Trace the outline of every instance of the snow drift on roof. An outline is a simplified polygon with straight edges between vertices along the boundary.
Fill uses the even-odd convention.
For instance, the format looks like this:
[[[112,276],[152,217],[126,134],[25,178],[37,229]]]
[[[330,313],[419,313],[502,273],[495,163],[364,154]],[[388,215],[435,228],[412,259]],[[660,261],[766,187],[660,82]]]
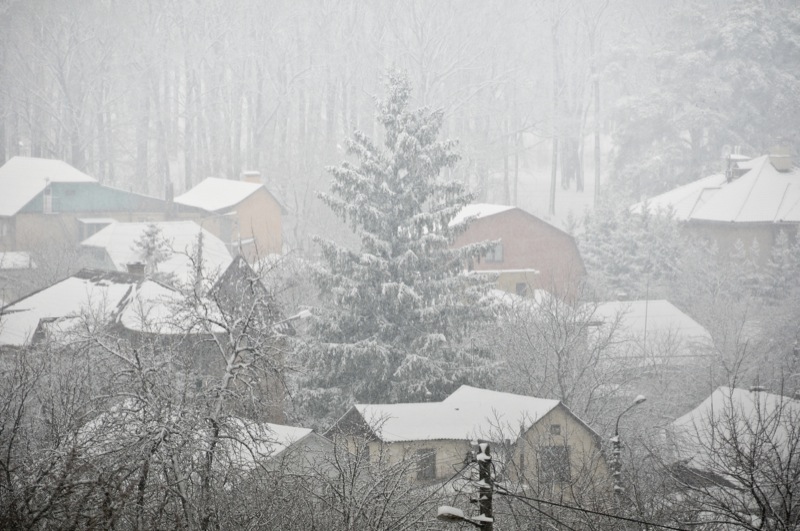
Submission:
[[[185,193],[175,198],[175,203],[201,208],[210,212],[215,212],[233,207],[247,198],[263,186],[263,184],[209,177]]]
[[[469,440],[475,437],[505,439],[516,439],[521,429],[525,431],[559,404],[558,400],[545,399],[481,389],[463,385],[442,402],[369,405],[361,404],[354,406],[384,442],[431,440]]]
[[[172,253],[167,259],[158,264],[158,273],[173,274],[179,282],[188,283],[194,278],[194,264],[191,257],[195,256],[199,232],[203,234],[202,264],[203,270],[208,276],[215,276],[223,271],[230,263],[232,258],[225,244],[218,238],[193,221],[171,221],[169,222],[157,222],[113,223],[82,242],[81,246],[105,249],[115,268],[119,271],[127,271],[127,264],[144,261],[140,251],[135,248],[135,242],[140,239],[150,225],[155,225],[160,231],[162,236],[170,245]]]
[[[93,183],[98,181],[60,160],[15,156],[6,162],[0,169],[0,216],[13,216],[36,196],[43,191],[48,182],[53,183]]]

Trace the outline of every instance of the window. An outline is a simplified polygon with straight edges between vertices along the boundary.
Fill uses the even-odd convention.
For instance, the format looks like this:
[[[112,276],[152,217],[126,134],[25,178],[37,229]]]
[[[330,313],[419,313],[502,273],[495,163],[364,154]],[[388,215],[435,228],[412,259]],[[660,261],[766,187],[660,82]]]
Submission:
[[[518,282],[517,284],[516,282],[515,290],[517,295],[523,297],[527,296],[528,291],[528,287],[527,283],[522,282]]]
[[[416,451],[415,455],[417,464],[417,479],[419,480],[436,479],[436,457],[435,450],[431,449],[423,449]]]
[[[550,427],[550,434],[553,435],[557,435],[555,436],[561,435],[561,428],[560,424],[551,424]]]
[[[562,483],[569,482],[571,479],[569,456],[569,448],[563,444],[558,446],[546,446],[540,447],[539,458],[539,476],[541,481],[551,483]]]
[[[486,262],[503,262],[503,247],[502,242],[498,242],[490,251],[488,251],[485,257]]]

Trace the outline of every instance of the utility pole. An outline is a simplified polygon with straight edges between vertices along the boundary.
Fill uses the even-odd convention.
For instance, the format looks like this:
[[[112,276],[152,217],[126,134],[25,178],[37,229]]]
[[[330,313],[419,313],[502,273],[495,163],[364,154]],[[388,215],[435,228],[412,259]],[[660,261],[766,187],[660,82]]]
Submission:
[[[479,473],[479,496],[478,500],[480,515],[476,519],[480,524],[480,529],[487,531],[493,531],[493,510],[492,506],[493,488],[493,481],[491,475],[491,470],[492,460],[490,451],[490,447],[488,443],[480,443],[479,447],[481,451],[476,457],[478,463]]]
[[[484,531],[493,531],[493,511],[492,507],[493,489],[493,481],[491,473],[492,461],[489,443],[480,443],[477,456],[472,451],[468,452],[473,456],[472,462],[478,462],[479,481],[475,484],[479,487],[477,500],[471,499],[470,503],[477,501],[479,508],[479,516],[470,518],[465,516],[464,512],[460,509],[448,506],[439,506],[437,516],[438,520],[454,522],[466,522]]]

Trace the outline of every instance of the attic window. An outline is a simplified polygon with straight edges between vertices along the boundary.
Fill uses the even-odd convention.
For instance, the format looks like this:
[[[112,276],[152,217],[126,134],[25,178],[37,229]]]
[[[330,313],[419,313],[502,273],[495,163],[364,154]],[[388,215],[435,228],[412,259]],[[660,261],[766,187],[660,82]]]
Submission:
[[[551,435],[560,436],[561,434],[561,428],[560,424],[551,424],[550,427],[550,433]]]
[[[490,251],[488,251],[485,257],[486,262],[503,262],[503,247],[502,242],[498,242]]]
[[[427,448],[427,449],[416,450],[415,459],[417,463],[417,480],[421,480],[436,479],[436,454],[434,449]]]

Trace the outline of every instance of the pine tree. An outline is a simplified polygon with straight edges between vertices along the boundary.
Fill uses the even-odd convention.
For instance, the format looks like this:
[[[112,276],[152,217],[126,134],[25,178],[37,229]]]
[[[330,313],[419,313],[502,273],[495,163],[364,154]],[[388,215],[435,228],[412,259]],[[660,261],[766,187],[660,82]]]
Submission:
[[[387,99],[379,104],[378,120],[385,128],[385,148],[380,147],[358,131],[349,143],[349,153],[357,157],[358,163],[329,168],[333,178],[331,192],[319,196],[360,238],[360,248],[357,252],[318,238],[325,264],[314,276],[328,310],[313,326],[316,339],[304,358],[306,374],[301,384],[303,401],[309,413],[318,419],[353,402],[368,402],[440,400],[462,383],[485,384],[487,353],[472,346],[467,334],[491,317],[485,296],[487,281],[465,273],[471,261],[485,253],[491,244],[484,243],[453,250],[450,245],[465,225],[450,226],[455,215],[473,199],[460,182],[439,180],[440,171],[457,162],[453,141],[437,141],[443,118],[442,111],[408,110],[411,91],[407,79],[390,75]]]
[[[137,240],[133,243],[132,248],[139,256],[142,262],[145,266],[145,272],[149,279],[158,277],[158,265],[168,259],[173,253],[172,247],[169,241],[164,237],[161,229],[156,225],[151,223],[147,225],[145,229]]]

